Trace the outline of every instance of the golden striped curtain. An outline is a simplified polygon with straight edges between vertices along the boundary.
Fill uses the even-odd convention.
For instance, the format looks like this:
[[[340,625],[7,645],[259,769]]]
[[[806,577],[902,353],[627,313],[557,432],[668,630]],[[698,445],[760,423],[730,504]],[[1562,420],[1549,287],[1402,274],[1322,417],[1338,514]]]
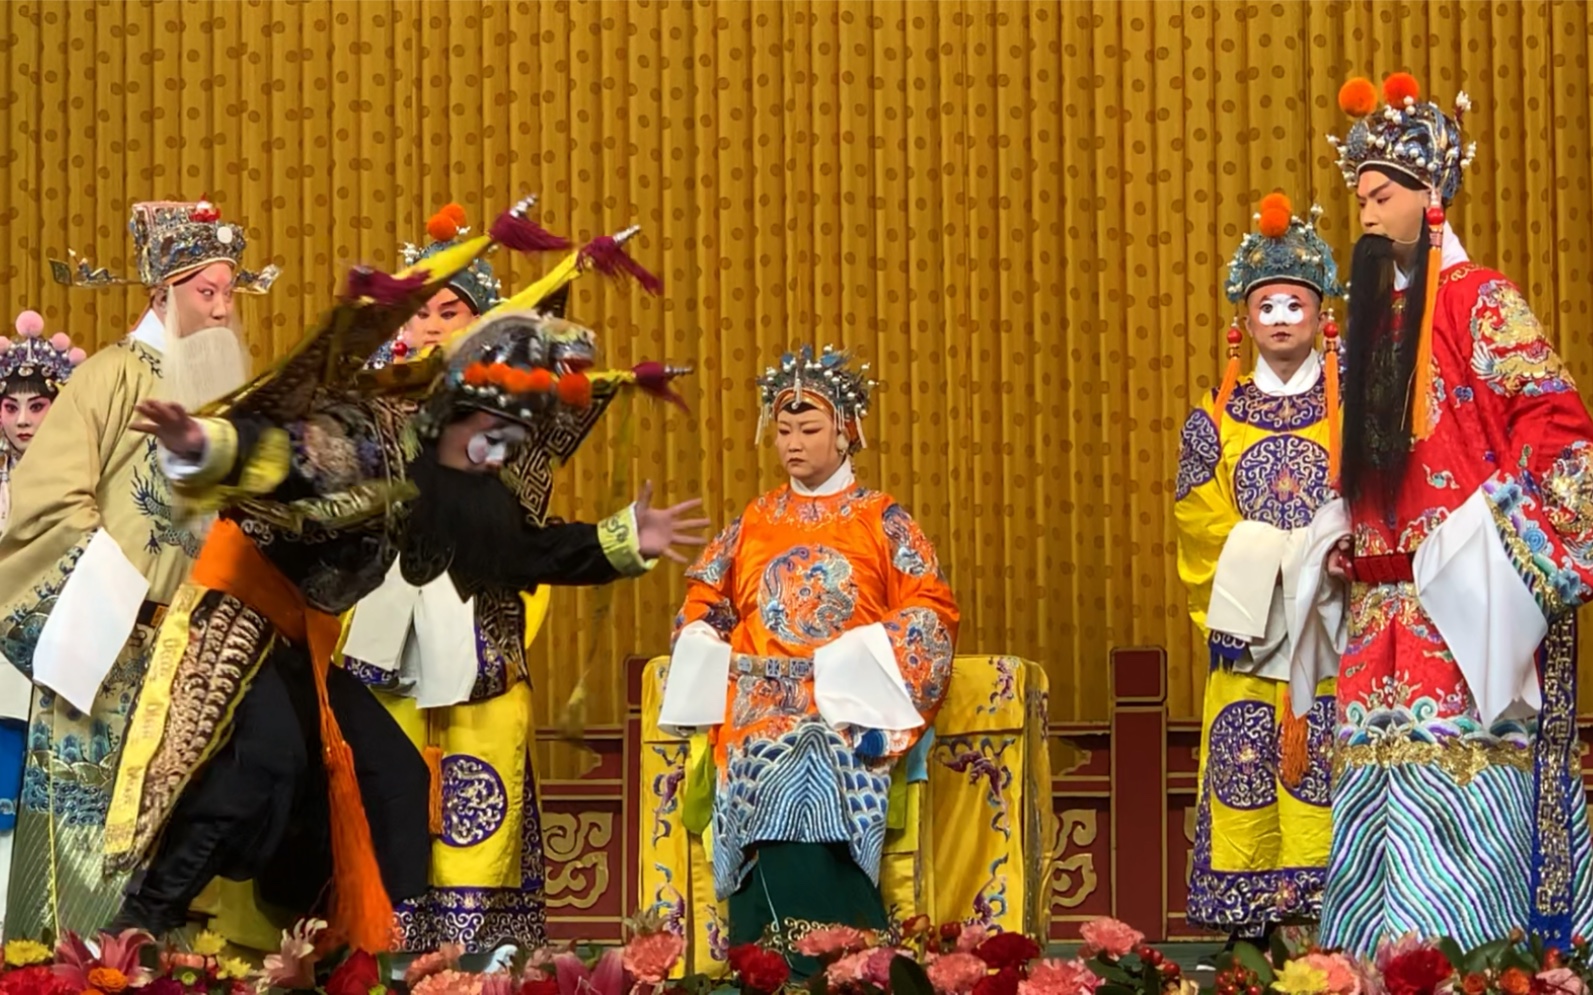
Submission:
[[[286,349],[329,300],[351,262],[389,266],[436,206],[457,199],[479,223],[523,193],[540,193],[544,223],[577,239],[643,223],[634,254],[667,281],[663,299],[585,279],[571,311],[599,330],[612,365],[654,357],[695,364],[690,417],[639,404],[627,446],[616,416],[559,479],[563,514],[606,512],[613,472],[658,480],[668,501],[700,494],[721,525],[780,477],[772,452],[751,449],[755,372],[795,342],[844,343],[873,361],[883,382],[859,473],[906,504],[936,543],[964,608],[962,651],[1021,654],[1047,665],[1057,720],[1104,717],[1109,647],[1152,643],[1169,648],[1174,713],[1196,716],[1206,667],[1173,566],[1172,489],[1179,431],[1192,396],[1215,380],[1229,307],[1218,292],[1224,265],[1261,195],[1275,188],[1325,207],[1324,232],[1346,261],[1355,221],[1323,136],[1344,127],[1334,96],[1344,77],[1409,69],[1444,103],[1463,87],[1477,103],[1466,125],[1481,149],[1453,216],[1472,255],[1516,279],[1584,383],[1593,360],[1588,324],[1593,161],[1588,145],[1590,8],[1580,3],[1508,2],[645,2],[27,2],[0,6],[4,157],[0,164],[0,282],[8,308],[41,307],[51,326],[103,345],[137,317],[133,293],[72,294],[49,283],[45,259],[71,247],[118,271],[127,265],[127,206],[136,199],[210,197],[249,229],[253,265],[276,261],[286,274],[268,301],[247,304],[248,339],[259,361]],[[536,660],[543,722],[551,721],[587,659],[599,660],[589,719],[600,724],[622,718],[621,656],[664,650],[683,584],[670,566],[616,591],[608,617],[592,622],[593,594],[561,592]],[[522,286],[539,264],[499,255],[505,287]]]

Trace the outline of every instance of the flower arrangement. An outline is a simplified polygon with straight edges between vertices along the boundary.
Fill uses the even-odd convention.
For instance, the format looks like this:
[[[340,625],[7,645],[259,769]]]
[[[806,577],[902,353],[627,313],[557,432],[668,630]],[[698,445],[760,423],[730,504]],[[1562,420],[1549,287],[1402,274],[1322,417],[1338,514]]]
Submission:
[[[189,951],[167,949],[155,952],[153,937],[142,931],[128,930],[117,933],[103,932],[92,940],[67,932],[54,947],[34,940],[11,940],[4,945],[4,966],[0,970],[0,995],[122,995],[136,991],[142,995],[254,995],[262,978],[253,968],[239,959],[222,956],[227,942],[213,933],[199,933]]]

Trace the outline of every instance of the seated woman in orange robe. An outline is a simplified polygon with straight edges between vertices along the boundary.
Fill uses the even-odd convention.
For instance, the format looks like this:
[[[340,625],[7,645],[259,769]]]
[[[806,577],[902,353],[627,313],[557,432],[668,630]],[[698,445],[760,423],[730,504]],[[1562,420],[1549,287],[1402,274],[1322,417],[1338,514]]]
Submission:
[[[827,348],[817,358],[807,346],[761,378],[764,425],[775,422],[777,447],[791,481],[759,498],[711,544],[688,575],[688,591],[680,618],[659,722],[671,730],[711,727],[717,773],[711,824],[715,891],[728,902],[732,946],[770,936],[790,949],[810,930],[835,925],[880,929],[888,923],[878,884],[892,767],[914,746],[935,716],[949,680],[959,613],[930,543],[906,511],[885,494],[856,484],[850,458],[864,444],[860,426],[873,383],[840,352]],[[797,975],[812,971],[812,960],[792,958]]]

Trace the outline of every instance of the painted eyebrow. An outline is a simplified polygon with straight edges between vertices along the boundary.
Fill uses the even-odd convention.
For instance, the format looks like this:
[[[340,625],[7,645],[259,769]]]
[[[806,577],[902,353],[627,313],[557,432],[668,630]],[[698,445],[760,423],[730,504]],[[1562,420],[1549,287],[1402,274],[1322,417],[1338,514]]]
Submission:
[[[1369,199],[1377,196],[1386,190],[1394,182],[1390,179],[1381,184],[1375,188],[1370,193],[1359,199]]]

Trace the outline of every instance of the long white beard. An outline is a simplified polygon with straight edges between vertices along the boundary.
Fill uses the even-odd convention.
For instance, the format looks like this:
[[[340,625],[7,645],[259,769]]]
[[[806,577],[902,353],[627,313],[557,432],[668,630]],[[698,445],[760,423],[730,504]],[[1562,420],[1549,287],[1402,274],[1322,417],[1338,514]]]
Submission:
[[[242,387],[248,381],[250,364],[238,334],[231,327],[217,326],[200,330],[185,336],[179,336],[169,326],[162,358],[162,380],[158,394],[163,399],[180,404],[189,411],[194,411]]]

